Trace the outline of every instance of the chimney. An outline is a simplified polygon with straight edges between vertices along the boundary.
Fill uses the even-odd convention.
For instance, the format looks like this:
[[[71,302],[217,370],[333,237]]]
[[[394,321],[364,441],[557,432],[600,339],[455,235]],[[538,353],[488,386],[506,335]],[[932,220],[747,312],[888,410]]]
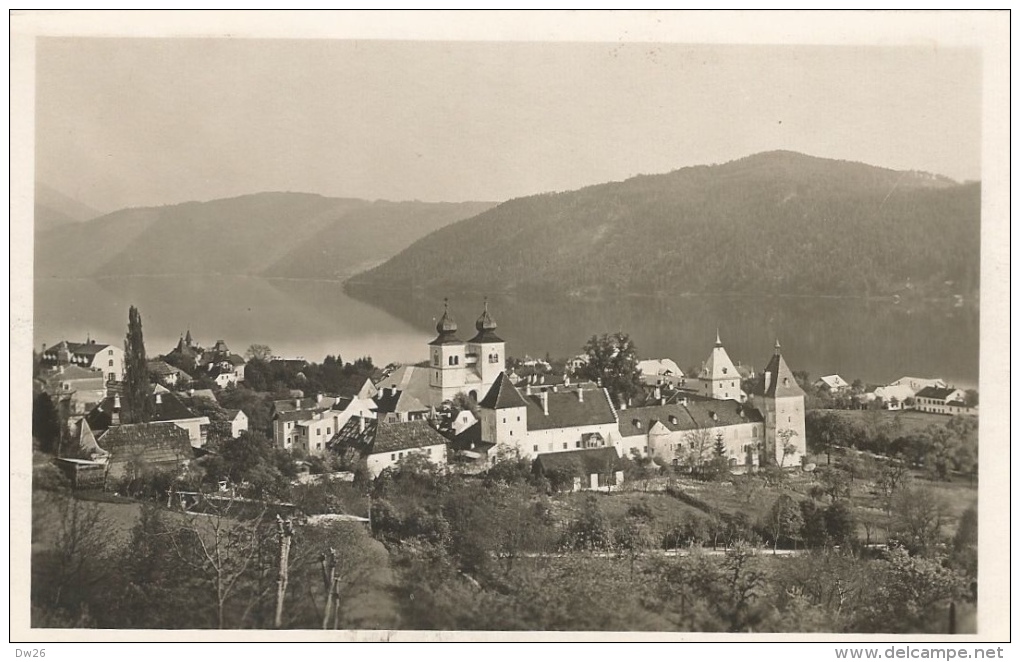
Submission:
[[[321,403],[323,397],[321,393],[320,393],[316,395],[316,401],[317,403]]]
[[[684,396],[686,397],[681,398],[681,402],[682,406],[687,407],[689,403],[688,397]]]
[[[661,396],[659,398],[659,404],[660,406],[664,406],[666,401],[666,398]]]
[[[558,392],[558,386],[554,384],[552,388],[553,392]]]
[[[583,389],[579,388],[578,389],[577,391],[578,395],[578,400],[581,404],[582,403],[584,402],[584,398]]]
[[[189,397],[193,397],[194,395],[195,389],[193,388],[189,388],[187,392],[188,392]]]
[[[658,400],[662,400],[661,387],[657,384],[654,389],[654,399]]]
[[[301,398],[296,398],[295,401],[295,408],[299,410],[301,409]]]
[[[111,425],[116,426],[120,424],[120,419],[121,403],[119,395],[114,395],[113,410],[111,414]]]
[[[764,371],[764,388],[766,391],[770,388],[772,375],[770,371]]]
[[[364,433],[365,431],[365,418],[366,417],[363,416],[359,417],[359,433]]]
[[[549,415],[548,398],[548,392],[543,390],[541,393],[541,398],[544,415]]]
[[[526,395],[527,396],[531,396],[532,394],[531,384],[530,383],[526,383],[526,389],[525,387]]]
[[[570,378],[569,374],[564,373],[564,385],[566,386],[570,386]]]
[[[159,405],[162,404],[162,398],[160,393],[156,393],[155,396],[155,404]]]
[[[625,403],[621,403],[618,409],[622,411],[627,409],[627,404]]]

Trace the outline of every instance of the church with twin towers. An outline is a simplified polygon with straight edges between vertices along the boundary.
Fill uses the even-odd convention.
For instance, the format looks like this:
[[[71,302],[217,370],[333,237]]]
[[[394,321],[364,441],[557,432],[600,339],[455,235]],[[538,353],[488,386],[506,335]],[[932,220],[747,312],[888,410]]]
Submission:
[[[535,457],[546,454],[614,446],[620,456],[648,456],[675,464],[697,447],[703,447],[706,434],[714,448],[723,448],[732,468],[774,464],[788,467],[800,464],[805,454],[804,393],[784,359],[778,340],[765,367],[751,379],[748,390],[717,332],[716,341],[697,376],[666,398],[657,388],[640,407],[616,402],[601,384],[564,378],[538,382],[527,380],[512,383],[506,369],[506,343],[497,333],[497,325],[485,300],[469,340],[463,340],[445,299],[443,313],[436,325],[437,336],[429,342],[428,378],[429,406],[437,407],[463,393],[479,403],[479,421],[470,433],[482,443],[514,450],[521,456]]]

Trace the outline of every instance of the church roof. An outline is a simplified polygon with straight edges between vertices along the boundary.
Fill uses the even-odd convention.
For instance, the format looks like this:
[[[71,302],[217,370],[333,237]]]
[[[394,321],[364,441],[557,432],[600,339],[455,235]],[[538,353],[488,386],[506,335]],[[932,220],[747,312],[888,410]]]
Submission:
[[[699,379],[708,380],[717,380],[734,378],[739,379],[739,373],[729,356],[717,334],[716,342],[711,353],[699,374]]]
[[[458,329],[457,324],[449,314],[448,301],[444,300],[444,313],[435,327],[439,336],[428,344],[433,345],[440,345],[458,343],[462,342],[455,336]]]
[[[477,343],[497,343],[504,342],[500,337],[495,334],[495,329],[497,328],[497,324],[488,312],[488,306],[486,301],[483,308],[483,312],[475,323],[476,335],[468,342]]]
[[[755,382],[752,391],[754,395],[763,395],[767,397],[785,397],[804,396],[805,394],[782,356],[780,346],[777,340],[774,354],[768,364]]]
[[[501,409],[521,407],[526,407],[527,403],[521,395],[519,391],[513,386],[505,372],[501,372],[496,379],[492,386],[479,404],[482,407],[488,409]]]

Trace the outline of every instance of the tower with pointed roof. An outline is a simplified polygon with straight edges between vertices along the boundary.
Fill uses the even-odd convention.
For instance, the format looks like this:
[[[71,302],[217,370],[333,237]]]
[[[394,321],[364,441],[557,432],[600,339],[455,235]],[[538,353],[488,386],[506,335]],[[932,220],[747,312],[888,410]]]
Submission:
[[[699,385],[699,393],[706,397],[714,399],[743,401],[744,395],[741,389],[741,379],[740,375],[725,349],[717,329],[717,337],[711,353],[698,375]]]
[[[780,343],[777,339],[772,357],[755,384],[753,395],[755,404],[764,417],[765,439],[763,460],[788,467],[800,465],[806,450],[804,393],[782,355]]]
[[[511,382],[506,373],[501,372],[478,405],[481,428],[481,441],[498,444],[502,443],[511,445],[523,454],[527,452],[525,445],[528,433],[527,403],[524,398]]]

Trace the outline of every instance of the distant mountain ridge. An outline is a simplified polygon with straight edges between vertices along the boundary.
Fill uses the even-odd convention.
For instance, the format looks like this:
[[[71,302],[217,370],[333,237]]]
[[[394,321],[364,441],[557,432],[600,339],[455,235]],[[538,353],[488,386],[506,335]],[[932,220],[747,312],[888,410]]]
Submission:
[[[248,275],[339,280],[385,261],[417,239],[449,223],[473,216],[493,206],[491,202],[438,203],[373,201],[298,193],[260,193],[219,200],[120,210],[83,223],[61,225],[47,230],[36,228],[36,277],[99,277],[145,275]]]
[[[34,215],[36,231],[43,231],[64,225],[85,221],[100,216],[100,212],[42,182],[36,182],[34,197]]]
[[[907,290],[972,294],[979,286],[980,226],[980,183],[960,184],[932,173],[902,171],[781,151],[757,154],[720,165],[690,167],[659,175],[644,175],[576,190],[514,199],[424,237],[382,265],[347,280],[349,291],[383,289],[571,294],[580,296],[622,294],[741,293],[808,295],[883,295]]]

